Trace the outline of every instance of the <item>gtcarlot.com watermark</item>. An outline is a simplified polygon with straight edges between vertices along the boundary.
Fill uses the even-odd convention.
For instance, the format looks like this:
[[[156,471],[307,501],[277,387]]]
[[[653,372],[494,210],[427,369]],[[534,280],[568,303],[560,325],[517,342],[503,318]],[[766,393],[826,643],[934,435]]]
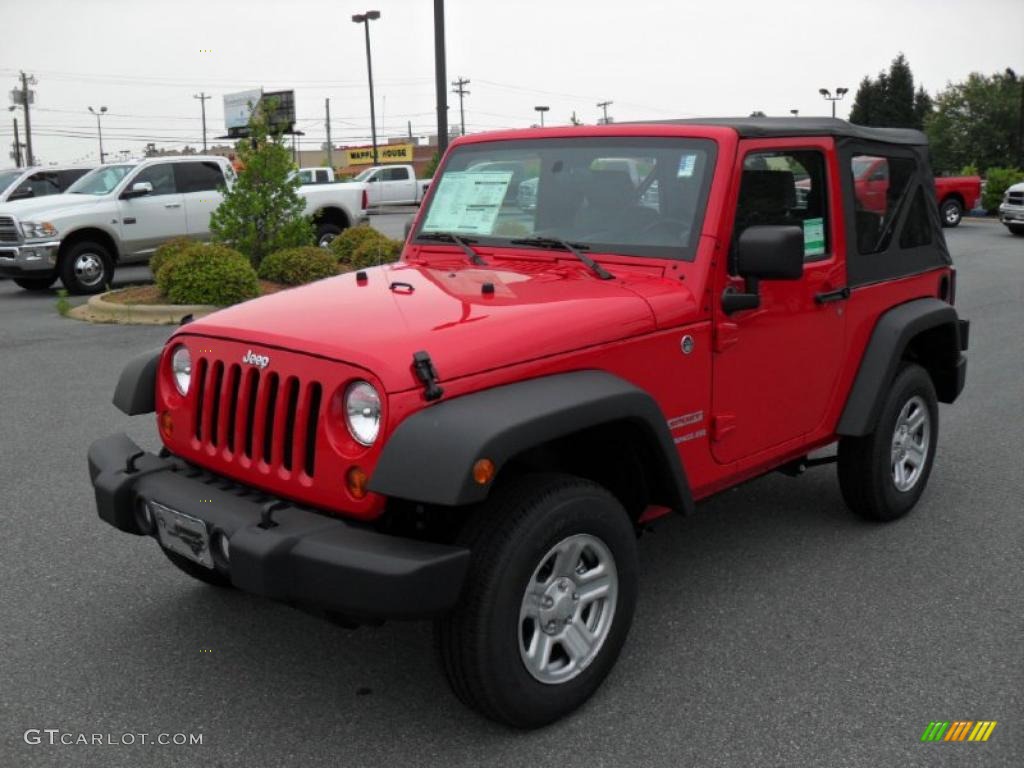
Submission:
[[[90,733],[66,731],[59,729],[48,728],[44,729],[27,729],[22,737],[27,745],[58,745],[119,746],[149,745],[174,746],[203,745],[203,733],[163,733],[133,732],[111,733]]]

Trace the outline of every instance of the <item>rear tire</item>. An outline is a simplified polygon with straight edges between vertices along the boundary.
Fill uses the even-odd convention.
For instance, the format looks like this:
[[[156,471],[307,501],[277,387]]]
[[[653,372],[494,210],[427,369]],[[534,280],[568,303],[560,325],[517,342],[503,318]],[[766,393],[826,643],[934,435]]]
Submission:
[[[24,290],[35,292],[41,292],[49,290],[56,280],[56,275],[44,278],[14,278],[13,282]]]
[[[1020,236],[1024,236],[1024,225],[1007,225],[1008,229],[1013,235]]]
[[[918,501],[927,483],[932,466],[938,438],[938,410],[936,394],[930,376],[917,364],[905,363],[894,378],[873,433],[862,437],[845,437],[840,439],[838,449],[838,474],[841,491],[846,504],[852,511],[869,520],[887,522],[905,515]]]
[[[164,555],[180,570],[195,579],[210,585],[226,588],[232,586],[230,578],[215,570],[209,569],[179,554],[160,547]]]
[[[940,208],[942,222],[942,226],[950,228],[958,226],[962,218],[963,208],[959,201],[951,199],[943,202]]]
[[[112,281],[114,272],[113,258],[105,247],[95,242],[83,241],[73,245],[60,256],[59,273],[62,282],[71,294],[96,294],[106,290]]]
[[[343,232],[344,227],[333,223],[326,222],[318,225],[317,230],[317,245],[324,248],[328,247],[335,238]]]
[[[466,705],[497,722],[523,729],[545,726],[578,708],[594,693],[617,660],[631,624],[637,590],[636,536],[624,507],[604,489],[592,482],[565,475],[528,475],[495,488],[487,502],[475,511],[459,539],[472,552],[462,600],[451,614],[435,623],[435,637],[441,664],[457,697]]]

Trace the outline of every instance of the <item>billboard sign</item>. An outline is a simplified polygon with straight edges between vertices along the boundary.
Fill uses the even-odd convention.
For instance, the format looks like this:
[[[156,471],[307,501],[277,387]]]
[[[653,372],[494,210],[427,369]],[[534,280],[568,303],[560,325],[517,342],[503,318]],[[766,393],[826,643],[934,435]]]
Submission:
[[[378,159],[380,163],[412,163],[414,158],[414,146],[411,142],[402,144],[396,144],[378,145]],[[369,147],[362,147],[346,148],[345,153],[348,165],[367,165],[373,163],[373,148]]]
[[[252,110],[259,102],[263,94],[262,89],[254,89],[225,95],[223,99],[225,119],[225,127],[229,133],[237,132],[241,129],[245,129],[248,125]]]

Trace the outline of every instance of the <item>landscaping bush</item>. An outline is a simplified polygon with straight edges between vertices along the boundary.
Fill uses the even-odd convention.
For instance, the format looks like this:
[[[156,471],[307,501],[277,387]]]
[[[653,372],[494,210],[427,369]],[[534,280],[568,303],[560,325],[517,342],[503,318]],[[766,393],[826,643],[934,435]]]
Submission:
[[[240,253],[225,246],[210,244],[195,244],[175,257],[171,268],[164,264],[157,277],[157,284],[161,291],[173,304],[205,304],[225,306],[258,296],[260,292],[258,277],[249,260]]]
[[[155,278],[162,267],[170,262],[187,249],[196,244],[196,241],[183,237],[179,237],[166,242],[158,247],[151,258],[149,264],[151,271]]]
[[[328,249],[310,246],[280,250],[269,255],[261,262],[258,272],[260,278],[285,285],[299,285],[309,283],[338,274],[337,258]]]
[[[401,253],[403,242],[382,236],[378,238],[368,238],[356,247],[348,261],[342,261],[339,265],[341,271],[345,271],[368,268],[381,264],[396,261]]]
[[[1014,184],[1024,181],[1024,171],[1012,168],[993,168],[988,169],[986,173],[986,183],[982,197],[982,207],[991,214],[996,213],[1007,189]]]
[[[346,264],[350,262],[353,253],[358,246],[367,241],[384,239],[384,235],[368,225],[363,225],[347,228],[331,242],[329,248],[335,254],[337,261]]]

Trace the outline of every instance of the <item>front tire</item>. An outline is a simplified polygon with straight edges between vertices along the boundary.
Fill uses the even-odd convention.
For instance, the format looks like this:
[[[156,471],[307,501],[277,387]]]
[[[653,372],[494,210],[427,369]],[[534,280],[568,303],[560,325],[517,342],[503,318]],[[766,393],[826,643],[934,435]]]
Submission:
[[[105,247],[95,242],[84,241],[75,244],[61,255],[59,269],[60,279],[71,294],[87,295],[99,293],[107,288],[112,281],[114,271],[113,258]]]
[[[918,501],[927,483],[933,463],[938,437],[938,407],[934,386],[928,373],[918,364],[906,363],[901,367],[891,385],[874,432],[862,437],[845,437],[839,440],[838,472],[841,491],[847,506],[856,513],[870,520],[887,522],[905,515]]]
[[[637,590],[637,554],[634,528],[623,506],[603,488],[591,482],[565,475],[527,475],[495,489],[487,503],[475,511],[460,539],[473,552],[464,595],[453,613],[437,622],[435,635],[442,666],[459,700],[490,719],[518,728],[535,728],[549,724],[578,708],[594,693],[617,660],[631,624]]]
[[[1024,225],[1007,225],[1008,228],[1011,234],[1019,236],[1024,236]]]
[[[56,275],[43,278],[14,278],[14,283],[23,289],[34,292],[41,292],[49,290],[56,280]]]
[[[951,199],[943,202],[940,209],[942,224],[943,227],[951,228],[958,226],[962,219],[963,209],[962,205],[956,199]]]

